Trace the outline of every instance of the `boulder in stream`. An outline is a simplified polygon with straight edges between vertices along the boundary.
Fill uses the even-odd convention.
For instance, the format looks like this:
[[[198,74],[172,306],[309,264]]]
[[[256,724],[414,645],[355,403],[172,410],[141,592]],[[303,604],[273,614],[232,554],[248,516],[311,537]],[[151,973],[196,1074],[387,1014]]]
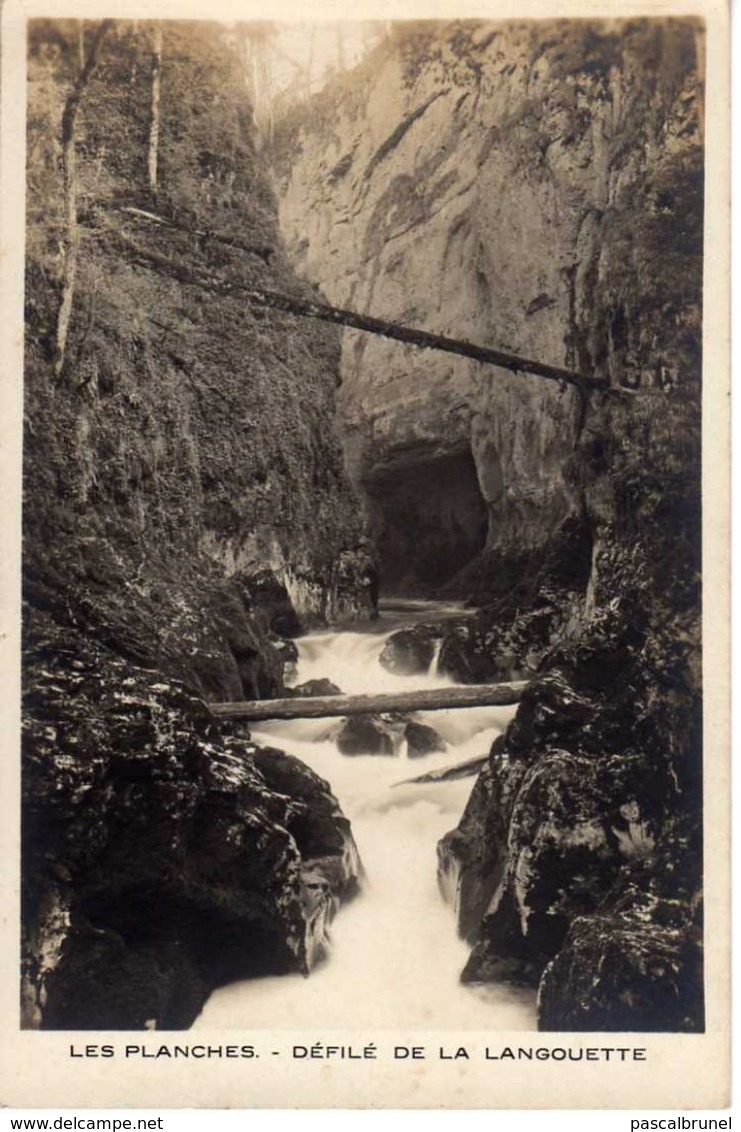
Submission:
[[[388,638],[380,655],[379,663],[392,674],[403,676],[427,673],[434,658],[437,645],[443,634],[442,626],[422,624],[399,630]]]
[[[487,761],[487,756],[476,756],[458,763],[402,780],[394,785],[400,786],[412,784],[423,784],[456,780],[465,777],[471,777],[479,773]]]
[[[369,715],[357,715],[346,718],[336,735],[337,746],[342,754],[351,756],[360,755],[373,755],[394,756],[402,737],[399,726],[379,716]]]
[[[342,690],[328,678],[316,678],[303,682],[302,684],[296,685],[286,690],[290,696],[299,697],[319,697],[337,695],[342,695]]]
[[[446,750],[447,744],[433,727],[412,720],[405,726],[404,735],[407,741],[407,754],[411,759]]]

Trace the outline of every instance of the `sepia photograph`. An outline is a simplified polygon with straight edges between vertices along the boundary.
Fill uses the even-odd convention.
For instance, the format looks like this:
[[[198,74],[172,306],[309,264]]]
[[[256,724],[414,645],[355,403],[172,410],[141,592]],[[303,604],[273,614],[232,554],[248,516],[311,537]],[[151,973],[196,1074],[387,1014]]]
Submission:
[[[255,18],[254,9],[192,18],[35,14],[25,22],[25,200],[22,482],[19,1033],[28,1041],[62,1031],[66,1049],[150,1050],[140,1056],[191,1063],[200,1048],[245,1061],[271,1054],[287,1073],[333,1058],[376,1060],[384,1031],[407,1034],[392,1057],[412,1062],[432,1031],[438,1060],[482,1059],[530,1073],[534,1062],[649,1062],[651,1035],[702,1036],[716,1028],[708,1003],[707,937],[707,788],[727,764],[723,734],[707,727],[703,576],[703,392],[709,380],[726,389],[725,365],[703,372],[706,245],[706,21],[702,14],[563,17],[556,6],[543,18]],[[257,1032],[312,1035],[261,1048]]]

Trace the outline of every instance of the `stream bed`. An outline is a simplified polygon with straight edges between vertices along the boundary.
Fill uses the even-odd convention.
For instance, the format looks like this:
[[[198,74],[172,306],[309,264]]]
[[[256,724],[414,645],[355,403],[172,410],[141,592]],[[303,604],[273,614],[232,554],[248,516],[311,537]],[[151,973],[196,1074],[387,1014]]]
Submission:
[[[514,713],[516,707],[483,707],[415,713],[414,718],[433,726],[447,744],[447,750],[410,760],[403,741],[396,756],[340,754],[334,739],[343,721],[335,719],[280,721],[259,724],[252,732],[255,741],[282,749],[302,759],[329,782],[351,824],[366,875],[360,895],[341,909],[333,923],[327,956],[308,976],[289,975],[244,981],[217,990],[208,1001],[193,1028],[347,1028],[353,1027],[535,1030],[535,992],[504,986],[463,986],[458,979],[470,949],[457,935],[453,912],[439,894],[436,877],[436,843],[442,835],[457,824],[476,777],[422,784],[403,781],[486,753]],[[416,602],[395,602],[382,605],[380,619],[359,629],[317,632],[298,639],[299,657],[296,682],[327,677],[349,694],[439,687],[452,681],[438,675],[436,658],[426,674],[395,676],[380,665],[379,657],[387,638],[399,628],[464,614],[455,606]]]

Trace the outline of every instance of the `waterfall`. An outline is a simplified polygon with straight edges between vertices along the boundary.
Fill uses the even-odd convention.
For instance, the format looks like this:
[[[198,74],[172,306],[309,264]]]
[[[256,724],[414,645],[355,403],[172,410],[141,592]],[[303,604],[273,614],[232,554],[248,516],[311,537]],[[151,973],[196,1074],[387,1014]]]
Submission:
[[[439,678],[439,663],[442,646],[442,639],[435,641],[433,658],[432,658],[429,669],[429,676],[434,682],[436,686],[439,686],[441,682]]]
[[[469,987],[458,982],[469,946],[457,937],[453,912],[439,894],[436,877],[436,842],[457,823],[473,785],[474,778],[416,784],[404,780],[487,752],[515,711],[515,707],[485,707],[428,712],[414,715],[439,732],[447,749],[412,760],[403,741],[394,756],[342,756],[334,742],[343,720],[329,719],[264,722],[252,732],[256,741],[284,749],[302,759],[329,782],[351,824],[367,876],[361,895],[341,910],[333,923],[327,958],[307,978],[297,975],[250,980],[219,989],[209,1000],[195,1026],[215,1028],[297,1028],[315,1026],[346,1028],[359,1026],[531,1030],[535,1028],[535,992],[502,986]],[[386,639],[399,627],[461,613],[459,608],[428,603],[395,603],[378,622],[361,630],[313,633],[297,641],[299,652],[296,682],[327,677],[348,693],[433,687],[453,682],[437,674],[438,648],[427,673],[402,677],[388,672],[378,661]]]

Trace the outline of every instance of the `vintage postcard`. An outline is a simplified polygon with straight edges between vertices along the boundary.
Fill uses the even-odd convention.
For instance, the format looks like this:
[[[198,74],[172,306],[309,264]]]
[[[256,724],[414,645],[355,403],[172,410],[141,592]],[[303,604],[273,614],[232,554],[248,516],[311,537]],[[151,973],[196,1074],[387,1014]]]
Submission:
[[[3,13],[3,490],[4,918],[2,1103],[21,1108],[723,1108],[729,1105],[728,11],[724,3],[524,4],[382,3],[262,7],[248,0],[100,4],[7,0]]]

